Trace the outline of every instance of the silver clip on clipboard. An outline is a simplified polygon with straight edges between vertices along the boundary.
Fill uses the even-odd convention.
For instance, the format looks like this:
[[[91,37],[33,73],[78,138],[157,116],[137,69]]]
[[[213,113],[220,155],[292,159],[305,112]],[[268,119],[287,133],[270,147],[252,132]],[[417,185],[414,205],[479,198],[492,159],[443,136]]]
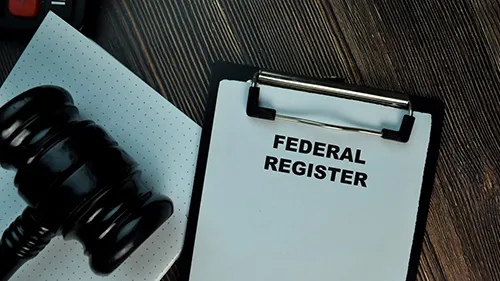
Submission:
[[[393,92],[350,85],[343,83],[321,80],[314,80],[309,78],[292,76],[259,70],[253,77],[251,86],[249,90],[246,112],[249,117],[259,118],[269,120],[281,120],[301,123],[331,129],[357,132],[381,137],[387,139],[405,143],[409,140],[415,120],[409,95]],[[275,109],[261,107],[259,104],[259,95],[260,91],[259,84],[264,84],[298,90],[356,100],[384,105],[408,110],[408,114],[404,115],[398,131],[383,128],[381,131],[376,131],[358,127],[351,127],[325,123],[313,120],[277,113]]]

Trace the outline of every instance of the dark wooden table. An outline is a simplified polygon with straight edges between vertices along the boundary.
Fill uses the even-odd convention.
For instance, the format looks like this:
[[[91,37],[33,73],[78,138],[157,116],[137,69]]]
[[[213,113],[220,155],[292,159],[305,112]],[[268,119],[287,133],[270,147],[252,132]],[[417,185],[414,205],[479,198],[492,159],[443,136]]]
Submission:
[[[199,124],[202,125],[207,94],[211,63],[218,60],[249,64],[271,69],[318,77],[342,76],[352,83],[406,92],[416,95],[441,99],[447,107],[439,161],[419,270],[419,280],[500,280],[500,8],[500,2],[491,0],[422,0],[418,1],[362,0],[338,1],[306,0],[103,0],[98,31],[94,40]],[[24,48],[24,43],[2,40],[0,44],[0,80],[4,80]],[[175,266],[164,280],[177,280],[178,270]]]

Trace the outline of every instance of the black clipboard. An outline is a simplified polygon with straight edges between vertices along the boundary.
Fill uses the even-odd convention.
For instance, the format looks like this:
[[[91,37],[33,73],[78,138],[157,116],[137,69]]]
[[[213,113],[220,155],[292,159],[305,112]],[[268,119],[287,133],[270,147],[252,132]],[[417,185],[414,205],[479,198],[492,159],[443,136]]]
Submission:
[[[273,120],[277,113],[272,109],[260,107],[258,101],[258,93],[256,89],[257,75],[262,72],[261,68],[227,63],[216,63],[213,67],[203,128],[201,138],[188,221],[183,249],[178,262],[181,281],[189,281],[197,227],[206,169],[218,92],[220,82],[225,79],[241,81],[254,81],[253,85],[250,89],[247,107],[247,113],[249,117]],[[430,137],[425,165],[415,228],[406,277],[406,281],[412,281],[416,279],[424,236],[430,200],[433,187],[444,115],[444,107],[441,101],[415,96],[407,96],[410,102],[409,115],[404,116],[399,131],[381,130],[380,136],[391,141],[407,142],[410,136],[413,123],[410,117],[412,111],[416,111],[431,114],[432,123]],[[367,91],[373,95],[387,94],[383,91],[344,84],[345,88],[355,91]],[[314,80],[305,77],[307,82],[314,81],[321,85],[331,85],[331,81],[335,85],[342,85],[342,79]],[[343,128],[339,129],[356,130],[360,128]],[[323,126],[333,124],[310,124]],[[321,91],[313,91],[319,94],[326,94]],[[254,92],[252,97],[252,87]],[[342,97],[349,98],[347,95]]]

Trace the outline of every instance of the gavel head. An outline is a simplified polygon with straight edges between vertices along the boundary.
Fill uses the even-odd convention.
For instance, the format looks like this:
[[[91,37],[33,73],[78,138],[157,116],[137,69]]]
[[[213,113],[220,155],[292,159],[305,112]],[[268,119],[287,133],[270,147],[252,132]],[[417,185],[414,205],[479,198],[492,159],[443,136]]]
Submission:
[[[82,243],[94,271],[101,274],[108,274],[116,268],[165,221],[171,216],[173,209],[172,202],[168,197],[154,192],[141,181],[137,163],[102,128],[91,121],[82,120],[70,94],[61,88],[50,86],[44,86],[29,90],[14,98],[0,109],[0,163],[2,167],[17,170],[14,181],[19,193],[28,204],[30,220],[20,218],[3,235],[3,248],[8,244],[12,251],[17,253],[27,243],[20,233],[31,238],[41,235],[38,230],[42,229],[55,234],[60,234],[66,239],[76,239]],[[31,252],[23,250],[24,258],[33,256],[40,247]],[[26,231],[15,230],[21,227]]]

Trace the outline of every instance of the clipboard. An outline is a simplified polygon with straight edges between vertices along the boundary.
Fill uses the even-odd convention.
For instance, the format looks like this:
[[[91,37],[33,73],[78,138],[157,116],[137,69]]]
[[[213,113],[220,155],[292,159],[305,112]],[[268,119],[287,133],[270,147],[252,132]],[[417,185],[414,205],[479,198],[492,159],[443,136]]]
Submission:
[[[444,110],[441,101],[345,84],[339,79],[318,80],[275,73],[248,66],[219,63],[214,65],[199,153],[186,235],[180,261],[181,281],[271,280],[275,281],[318,280],[369,281],[416,280],[438,153]]]

